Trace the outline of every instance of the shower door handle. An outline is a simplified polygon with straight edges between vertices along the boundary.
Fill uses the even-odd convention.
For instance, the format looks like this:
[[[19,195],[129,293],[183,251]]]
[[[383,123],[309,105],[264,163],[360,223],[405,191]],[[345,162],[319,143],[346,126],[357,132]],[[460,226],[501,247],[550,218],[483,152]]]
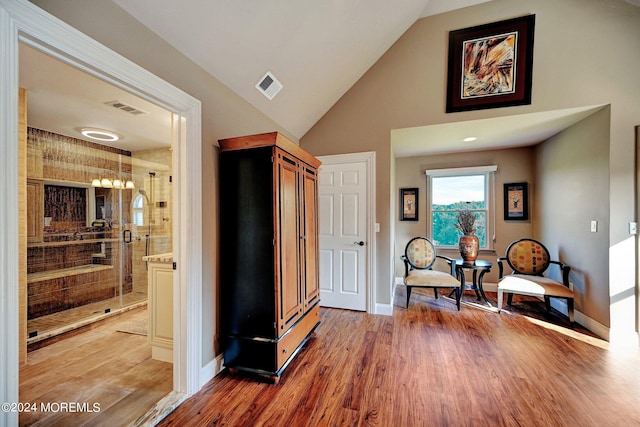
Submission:
[[[123,230],[123,239],[124,243],[131,243],[132,241],[132,234],[131,230],[125,229],[127,230]]]

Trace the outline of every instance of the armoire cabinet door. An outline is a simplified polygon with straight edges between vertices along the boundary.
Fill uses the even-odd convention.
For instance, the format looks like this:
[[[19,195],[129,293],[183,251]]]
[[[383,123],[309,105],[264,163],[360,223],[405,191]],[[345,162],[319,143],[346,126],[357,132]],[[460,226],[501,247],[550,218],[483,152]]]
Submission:
[[[276,261],[278,288],[277,306],[278,310],[278,337],[289,329],[302,314],[302,302],[300,286],[300,275],[298,253],[299,232],[298,227],[299,200],[298,183],[298,163],[295,158],[279,150],[276,150],[277,198],[275,206],[276,230],[276,250],[278,258]]]
[[[303,237],[301,255],[303,259],[302,265],[304,278],[304,309],[316,303],[319,297],[318,257],[317,222],[317,170],[308,166],[303,164],[302,183],[301,187],[303,191],[302,204],[303,215],[301,217],[301,226]]]

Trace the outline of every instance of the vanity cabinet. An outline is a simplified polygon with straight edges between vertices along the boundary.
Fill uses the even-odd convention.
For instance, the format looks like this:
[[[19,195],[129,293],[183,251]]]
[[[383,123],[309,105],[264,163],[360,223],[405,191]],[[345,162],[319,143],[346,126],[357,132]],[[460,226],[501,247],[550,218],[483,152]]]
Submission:
[[[318,237],[317,218],[317,172],[321,162],[278,132],[221,140],[220,171],[221,327],[225,366],[232,369],[245,370],[272,377],[276,381],[288,364],[299,351],[319,323]]]
[[[148,340],[152,347],[152,358],[173,364],[173,257],[171,252],[166,254],[144,256],[142,260],[148,263]]]

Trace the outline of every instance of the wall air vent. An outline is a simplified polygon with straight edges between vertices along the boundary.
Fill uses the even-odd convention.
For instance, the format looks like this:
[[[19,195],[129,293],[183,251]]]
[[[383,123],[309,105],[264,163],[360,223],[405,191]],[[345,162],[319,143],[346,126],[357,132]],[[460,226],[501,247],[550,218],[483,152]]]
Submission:
[[[119,101],[112,101],[105,103],[105,104],[113,107],[133,115],[137,115],[148,114],[147,112],[127,104]]]
[[[272,73],[268,71],[259,81],[255,86],[257,90],[270,100],[272,100],[278,92],[282,89],[283,85],[278,81]]]

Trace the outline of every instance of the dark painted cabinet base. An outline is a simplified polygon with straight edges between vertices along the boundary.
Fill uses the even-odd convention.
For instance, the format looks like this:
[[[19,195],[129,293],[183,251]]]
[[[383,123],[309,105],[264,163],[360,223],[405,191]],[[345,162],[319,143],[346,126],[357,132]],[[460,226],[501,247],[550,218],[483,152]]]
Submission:
[[[224,365],[231,370],[238,370],[250,372],[270,377],[279,377],[290,362],[302,348],[320,322],[318,305],[316,305],[285,334],[277,340],[257,337],[248,338],[231,336],[226,338],[226,342],[224,354]]]

